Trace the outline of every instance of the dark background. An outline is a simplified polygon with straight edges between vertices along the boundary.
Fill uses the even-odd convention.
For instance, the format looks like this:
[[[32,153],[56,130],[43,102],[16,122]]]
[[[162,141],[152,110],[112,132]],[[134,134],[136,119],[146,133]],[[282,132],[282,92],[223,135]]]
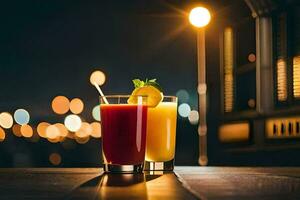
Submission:
[[[196,78],[196,31],[189,25],[185,13],[195,1],[140,1],[136,0],[126,1],[70,1],[66,0],[38,1],[11,1],[2,1],[0,5],[0,22],[1,26],[0,37],[0,112],[6,111],[12,113],[18,108],[23,108],[29,111],[31,118],[30,123],[33,127],[43,120],[52,123],[63,122],[64,116],[59,116],[53,113],[50,105],[53,98],[58,95],[65,95],[70,99],[78,97],[84,101],[85,107],[82,117],[89,122],[94,121],[91,114],[92,109],[98,102],[96,89],[89,83],[89,76],[95,70],[99,69],[106,74],[107,81],[102,87],[105,94],[124,93],[130,93],[133,89],[131,81],[134,78],[157,78],[167,95],[175,95],[178,90],[183,89],[188,91],[190,97],[187,102],[193,109],[197,109]],[[101,162],[100,139],[91,139],[87,144],[77,144],[73,141],[68,141],[71,145],[66,150],[61,143],[53,144],[44,139],[34,142],[24,138],[18,138],[13,135],[10,130],[6,130],[6,138],[0,145],[0,167],[33,167],[51,166],[48,159],[51,153],[56,152],[60,154],[62,159],[60,166],[75,167],[89,167],[100,166]],[[197,126],[190,124],[188,120],[178,117],[176,164],[181,165],[196,165],[198,158],[198,147]],[[221,1],[210,5],[216,9],[222,6]]]

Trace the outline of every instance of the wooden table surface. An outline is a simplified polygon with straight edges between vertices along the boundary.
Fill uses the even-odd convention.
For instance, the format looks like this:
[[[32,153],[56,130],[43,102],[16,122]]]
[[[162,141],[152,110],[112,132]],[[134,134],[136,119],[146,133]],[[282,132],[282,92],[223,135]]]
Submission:
[[[231,199],[300,199],[300,168],[279,168],[211,167],[175,167],[175,173],[160,174],[162,173],[131,175],[132,174],[119,175],[115,174],[111,175],[103,173],[102,169],[88,168],[45,168],[23,169],[0,169],[0,199],[18,200],[19,199],[116,199],[171,199],[204,199],[220,199],[224,200]]]

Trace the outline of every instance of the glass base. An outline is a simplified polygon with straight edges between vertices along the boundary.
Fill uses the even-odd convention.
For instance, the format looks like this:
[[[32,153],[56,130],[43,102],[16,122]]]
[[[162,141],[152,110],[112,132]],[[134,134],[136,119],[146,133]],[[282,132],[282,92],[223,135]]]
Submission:
[[[174,169],[174,159],[171,159],[173,160],[163,162],[159,162],[145,161],[145,163],[144,170],[147,171],[173,171]]]
[[[107,173],[142,173],[143,171],[143,164],[131,165],[120,165],[108,164],[104,164],[104,171]]]

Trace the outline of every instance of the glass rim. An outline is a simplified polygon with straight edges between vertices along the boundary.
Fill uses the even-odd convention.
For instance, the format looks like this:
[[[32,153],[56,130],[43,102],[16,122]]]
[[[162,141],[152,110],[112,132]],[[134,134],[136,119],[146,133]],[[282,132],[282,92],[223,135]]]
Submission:
[[[142,97],[148,97],[148,95],[107,95],[101,96],[99,95],[100,98],[104,98],[102,97],[109,98],[127,98],[131,96]],[[168,95],[164,95],[163,98],[179,98],[176,96]]]
[[[103,96],[99,95],[100,98],[104,98],[102,97],[109,98],[129,98],[130,96],[141,97],[149,97],[145,95],[105,95]]]

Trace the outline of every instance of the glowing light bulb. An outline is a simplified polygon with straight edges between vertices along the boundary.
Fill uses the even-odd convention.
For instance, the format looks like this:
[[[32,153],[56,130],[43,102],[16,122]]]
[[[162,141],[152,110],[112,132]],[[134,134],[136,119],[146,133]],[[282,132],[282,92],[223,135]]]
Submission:
[[[8,112],[4,112],[0,114],[0,126],[1,126],[6,129],[8,129],[12,127],[13,123],[13,119],[11,115],[12,114],[6,113]]]
[[[14,113],[14,118],[17,123],[21,125],[24,125],[29,123],[30,117],[29,112],[24,109],[17,109]]]
[[[51,125],[47,127],[46,130],[46,137],[50,139],[54,139],[60,136],[60,132],[58,128],[54,125]]]
[[[0,142],[4,141],[6,136],[4,129],[3,130],[0,126]]]
[[[101,86],[102,85],[104,84],[106,79],[105,75],[102,71],[96,70],[98,71],[94,71],[91,75],[90,78],[90,82],[91,84],[95,84],[95,83]]]
[[[14,135],[18,137],[22,137],[21,130],[21,125],[17,124],[14,124],[12,128],[12,131]]]
[[[199,115],[198,111],[194,110],[192,110],[189,115],[188,118],[191,124],[196,125],[198,123],[199,119]]]
[[[62,159],[60,154],[56,153],[51,153],[49,157],[49,160],[51,164],[55,165],[59,165],[61,163]]]
[[[71,132],[68,132],[67,137],[67,138],[71,139],[75,139],[75,133]]]
[[[101,121],[100,112],[100,105],[98,105],[94,107],[92,111],[92,115],[95,120],[97,121]]]
[[[79,116],[72,114],[70,115],[69,115],[65,118],[64,123],[67,129],[73,132],[75,132],[79,130],[81,126],[82,122]]]
[[[255,103],[256,105],[255,99],[249,99],[248,102],[247,102],[249,107],[251,108],[255,108]]]
[[[256,55],[253,53],[252,53],[248,55],[248,61],[252,63],[256,61]]]
[[[94,122],[89,125],[93,128],[92,129],[91,136],[95,138],[100,138],[101,136],[101,124],[98,122]]]
[[[196,7],[191,10],[189,16],[189,20],[192,25],[199,28],[206,26],[210,21],[211,17],[210,13],[207,8],[201,7]]]
[[[83,138],[79,137],[75,137],[76,142],[80,144],[84,144],[88,142],[90,138],[89,136]]]
[[[185,103],[181,103],[183,104],[180,104],[178,108],[178,112],[181,117],[188,117],[191,111],[191,109],[189,105]]]
[[[33,136],[33,130],[31,126],[26,124],[25,124],[23,125],[22,125],[20,130],[23,137],[29,138]]]
[[[178,97],[179,102],[184,102],[182,103],[188,102],[189,98],[189,94],[186,90],[182,89],[181,89],[176,92],[176,96]]]
[[[77,131],[76,131],[75,135],[78,137],[83,138],[89,136],[92,132],[92,128],[89,123],[85,122],[82,122],[80,129]]]
[[[70,103],[68,98],[64,96],[56,96],[52,101],[51,105],[53,110],[56,114],[64,114],[68,112],[70,107]]]
[[[46,122],[42,122],[40,123],[39,123],[37,127],[37,131],[40,137],[44,138],[48,137],[46,135],[46,130],[49,125],[50,127],[50,124]]]
[[[49,138],[47,138],[48,141],[52,143],[57,143],[61,141],[61,138],[59,137],[57,137],[53,139]]]
[[[68,131],[66,127],[65,128],[64,124],[60,123],[57,123],[53,125],[59,130],[59,135],[62,137],[66,137],[68,135]]]
[[[79,114],[83,111],[84,107],[84,105],[81,99],[77,98],[75,98],[71,100],[70,105],[70,111],[75,114]]]

